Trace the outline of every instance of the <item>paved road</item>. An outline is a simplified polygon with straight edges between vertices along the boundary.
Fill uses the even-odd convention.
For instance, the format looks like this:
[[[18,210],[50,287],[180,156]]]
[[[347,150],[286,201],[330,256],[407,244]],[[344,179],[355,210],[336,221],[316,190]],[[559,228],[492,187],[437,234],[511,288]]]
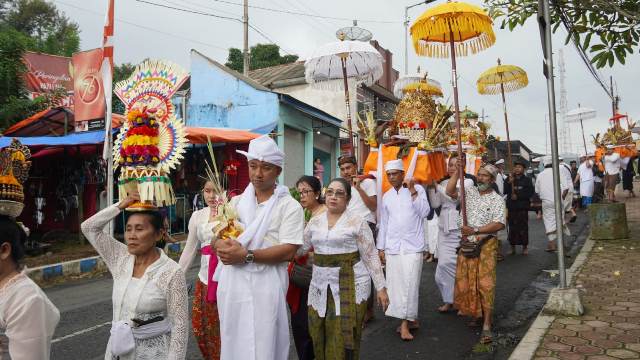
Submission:
[[[395,332],[396,321],[386,318],[378,311],[376,318],[365,329],[362,345],[362,359],[463,359],[478,356],[471,351],[478,338],[477,331],[466,326],[466,320],[453,314],[442,315],[435,312],[435,308],[440,304],[440,296],[434,282],[435,264],[425,263],[422,276],[420,313],[422,328],[417,333],[416,341],[402,342]],[[545,270],[556,268],[556,256],[543,251],[546,244],[542,222],[532,216],[530,223],[530,255],[508,256],[498,267],[496,301],[496,332],[501,334],[499,338],[500,345],[494,353],[479,356],[488,358],[506,359],[520,336],[526,331],[531,320],[539,310],[545,298],[545,291],[555,283]],[[111,300],[112,280],[106,277],[67,284],[44,290],[61,312],[61,320],[54,336],[53,360],[102,359],[107,342],[112,314]],[[586,216],[580,216],[576,224],[570,225],[575,234],[583,233],[577,238],[583,240],[587,221]],[[187,359],[201,359],[194,340],[191,334]],[[196,271],[192,268],[187,275],[190,280],[195,279]],[[295,359],[293,352],[290,359]]]

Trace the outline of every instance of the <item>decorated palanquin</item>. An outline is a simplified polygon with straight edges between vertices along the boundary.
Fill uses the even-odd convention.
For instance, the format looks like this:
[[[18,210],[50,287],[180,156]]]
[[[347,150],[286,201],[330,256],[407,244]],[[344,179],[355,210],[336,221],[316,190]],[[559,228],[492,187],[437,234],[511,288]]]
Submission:
[[[119,197],[121,201],[130,194],[139,194],[141,200],[133,205],[127,210],[143,210],[175,204],[175,197],[169,177],[169,172],[176,167],[185,152],[186,140],[185,128],[182,120],[176,118],[171,98],[188,77],[187,71],[175,64],[165,61],[147,60],[138,66],[128,79],[116,84],[114,92],[122,100],[126,107],[125,121],[114,144],[114,167],[121,167],[118,182]]]
[[[619,154],[621,158],[622,167],[626,168],[630,160],[638,156],[638,149],[632,138],[632,130],[636,124],[635,122],[630,122],[627,115],[617,114],[609,120],[613,125],[603,134],[596,134],[593,138],[593,142],[596,147],[595,156],[596,162],[601,170],[604,171],[604,168],[601,159],[605,155],[607,147],[612,147],[614,152]],[[626,119],[626,129],[621,126],[620,122],[622,119]]]
[[[360,120],[360,129],[365,135],[366,141],[371,149],[364,165],[365,175],[383,168],[383,164],[390,160],[399,159],[403,160],[406,173],[419,183],[428,183],[439,180],[446,175],[446,152],[447,136],[450,129],[449,118],[452,114],[450,107],[436,103],[431,96],[421,91],[414,91],[407,94],[397,107],[394,118],[389,128],[390,134],[394,134],[392,141],[386,144],[377,144],[376,136],[374,130],[376,126],[371,126],[371,119],[372,115],[368,114],[368,120],[366,124]],[[391,186],[382,170],[378,175],[382,178],[382,191],[386,192]]]

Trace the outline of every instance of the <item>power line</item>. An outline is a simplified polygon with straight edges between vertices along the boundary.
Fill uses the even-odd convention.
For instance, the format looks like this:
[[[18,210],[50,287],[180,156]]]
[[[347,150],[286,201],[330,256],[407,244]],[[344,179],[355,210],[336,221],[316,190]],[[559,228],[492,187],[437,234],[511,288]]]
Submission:
[[[212,17],[240,22],[242,23],[241,19],[225,16],[200,11],[196,10],[192,10],[161,4],[156,3],[144,0],[135,0],[138,2],[145,3],[151,5],[170,9],[183,12],[195,14]]]
[[[182,8],[161,4],[156,3],[144,0],[136,0],[136,1],[147,4],[160,7],[183,12],[190,13],[198,15],[207,16],[240,22],[242,23],[241,19],[223,16],[197,10],[193,10]],[[278,45],[286,54],[292,55],[292,53],[288,51],[283,47],[279,45],[269,36],[262,30],[253,25],[249,23],[248,25],[255,31],[267,40],[274,44]]]
[[[116,17],[115,22],[126,24],[135,27],[158,33],[197,44],[207,46],[216,49],[224,51],[228,51],[228,48],[196,40],[166,32],[155,29],[148,27],[132,22],[127,21]],[[58,0],[54,1],[66,6],[102,17],[104,17],[104,13],[100,13],[89,9],[84,8]]]
[[[253,5],[249,5],[250,8],[267,11],[281,13],[286,13],[286,14],[303,16],[315,18],[346,21],[351,21],[356,20],[359,22],[382,23],[385,24],[399,24],[403,22],[401,21],[373,20],[374,19],[356,19],[352,18],[336,17],[321,15],[307,13],[295,11],[284,10]],[[227,4],[239,6],[243,6],[243,4],[230,1],[226,0],[212,0],[214,1]]]

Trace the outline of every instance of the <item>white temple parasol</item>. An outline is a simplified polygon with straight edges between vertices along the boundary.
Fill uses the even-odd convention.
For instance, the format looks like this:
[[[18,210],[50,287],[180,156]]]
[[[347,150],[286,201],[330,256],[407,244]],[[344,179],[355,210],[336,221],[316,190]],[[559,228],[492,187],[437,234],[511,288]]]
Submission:
[[[367,42],[346,40],[326,44],[317,49],[314,53],[305,63],[305,75],[306,81],[316,88],[331,90],[340,90],[344,89],[347,120],[351,150],[353,152],[353,140],[349,93],[349,80],[354,79],[356,86],[362,84],[370,86],[383,76],[383,59],[381,54],[371,45]]]
[[[585,135],[584,131],[583,120],[587,120],[592,119],[596,117],[596,110],[590,108],[582,107],[578,103],[578,108],[572,110],[567,113],[566,117],[566,121],[571,122],[580,122],[582,133],[585,154],[588,154],[586,143]]]

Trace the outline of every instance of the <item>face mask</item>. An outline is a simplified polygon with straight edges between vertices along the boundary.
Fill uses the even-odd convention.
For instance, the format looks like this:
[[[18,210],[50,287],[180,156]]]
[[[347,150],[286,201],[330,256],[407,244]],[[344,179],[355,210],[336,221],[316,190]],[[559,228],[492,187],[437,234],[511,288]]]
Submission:
[[[477,186],[479,191],[482,192],[489,190],[491,188],[491,184],[489,183],[478,183],[478,185]]]

